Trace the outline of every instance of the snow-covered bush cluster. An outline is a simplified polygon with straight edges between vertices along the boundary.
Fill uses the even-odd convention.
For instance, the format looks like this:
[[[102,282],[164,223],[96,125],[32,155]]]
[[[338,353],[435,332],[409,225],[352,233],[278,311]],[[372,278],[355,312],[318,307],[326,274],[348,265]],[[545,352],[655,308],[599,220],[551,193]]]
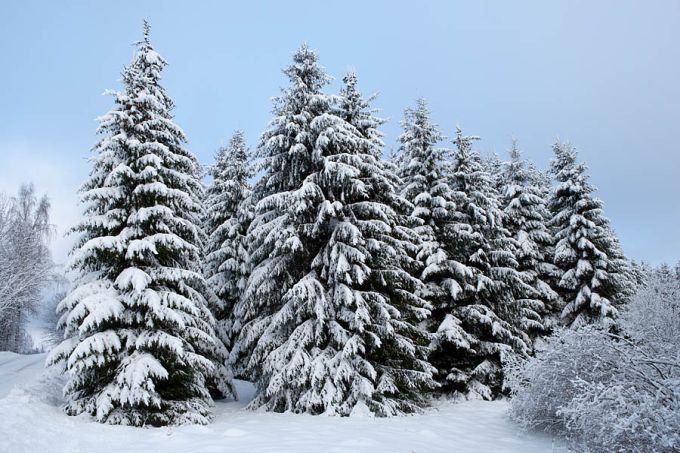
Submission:
[[[535,341],[559,325],[608,324],[635,285],[633,267],[628,263],[573,147],[557,143],[550,173],[541,172],[514,148],[509,162],[483,158],[474,146],[477,139],[457,131],[448,149],[423,100],[405,113],[399,151],[393,159],[385,159],[380,119],[372,106],[374,98],[361,95],[356,74],[345,74],[339,94],[326,92],[330,78],[313,50],[303,44],[285,71],[289,84],[275,100],[272,119],[252,155],[241,131],[217,154],[210,187],[204,191],[197,159],[185,146],[185,136],[172,119],[173,104],[159,82],[165,62],[151,46],[147,27],[132,62],[123,71],[124,90],[112,93],[116,106],[100,120],[100,141],[95,145],[91,174],[81,190],[86,216],[74,230],[81,237],[72,255],[71,269],[79,275],[72,290],[59,305],[66,340],[52,352],[49,360],[67,371],[68,414],[89,413],[102,422],[124,424],[208,423],[212,398],[233,396],[231,374],[254,381],[258,390],[250,408],[343,416],[368,412],[381,416],[418,412],[435,391],[493,399],[503,391],[503,368],[510,357],[532,355]]]
[[[569,438],[577,445],[597,451],[677,451],[680,447],[680,275],[665,266],[650,273],[647,282],[622,311],[615,329],[609,330],[600,326],[586,326],[579,329],[564,329],[555,334],[536,355],[510,373],[515,392],[511,407],[512,416],[526,427],[556,433]]]

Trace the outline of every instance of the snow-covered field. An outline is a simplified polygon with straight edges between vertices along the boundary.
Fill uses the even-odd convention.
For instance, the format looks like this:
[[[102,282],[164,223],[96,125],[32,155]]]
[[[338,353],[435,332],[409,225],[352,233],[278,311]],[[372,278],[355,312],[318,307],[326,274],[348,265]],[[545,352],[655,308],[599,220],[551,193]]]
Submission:
[[[59,379],[43,370],[45,355],[20,355],[0,351],[0,453],[14,453],[167,452],[300,452],[403,452],[407,453],[452,452],[525,452],[567,451],[555,445],[550,438],[521,432],[506,416],[507,403],[475,401],[456,403],[439,403],[424,415],[382,419],[352,417],[348,418],[252,412],[242,409],[253,394],[253,387],[247,382],[237,381],[240,402],[216,403],[214,422],[208,426],[188,426],[168,428],[134,428],[99,424],[84,416],[67,417],[60,408],[61,396]]]

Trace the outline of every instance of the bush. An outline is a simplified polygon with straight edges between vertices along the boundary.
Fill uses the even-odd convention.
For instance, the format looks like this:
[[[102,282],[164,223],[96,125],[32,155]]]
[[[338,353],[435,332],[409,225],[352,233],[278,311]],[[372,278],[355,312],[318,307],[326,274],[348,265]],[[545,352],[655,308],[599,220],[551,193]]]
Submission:
[[[680,447],[680,334],[680,287],[677,275],[662,269],[655,273],[624,310],[618,324],[618,334],[593,326],[572,330],[559,330],[535,357],[509,370],[509,385],[515,395],[511,405],[511,416],[526,428],[540,430],[565,437],[582,449],[586,448],[593,451],[677,451]]]

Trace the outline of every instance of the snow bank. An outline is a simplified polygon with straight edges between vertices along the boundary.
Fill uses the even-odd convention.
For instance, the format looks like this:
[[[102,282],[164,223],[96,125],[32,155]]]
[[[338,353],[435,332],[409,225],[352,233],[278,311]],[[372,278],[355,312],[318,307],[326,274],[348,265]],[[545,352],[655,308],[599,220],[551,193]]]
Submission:
[[[254,389],[248,382],[236,381],[240,402],[216,403],[214,422],[207,426],[191,426],[156,428],[136,428],[98,424],[88,416],[69,417],[61,411],[60,377],[49,371],[43,371],[44,354],[24,356],[0,351],[0,452],[42,453],[119,452],[133,453],[178,452],[208,453],[213,452],[372,452],[434,453],[439,452],[520,452],[524,453],[560,451],[548,437],[522,433],[507,417],[507,405],[503,402],[472,401],[457,403],[439,402],[424,415],[400,417],[386,419],[358,417],[344,418],[245,411],[244,407],[252,398]]]

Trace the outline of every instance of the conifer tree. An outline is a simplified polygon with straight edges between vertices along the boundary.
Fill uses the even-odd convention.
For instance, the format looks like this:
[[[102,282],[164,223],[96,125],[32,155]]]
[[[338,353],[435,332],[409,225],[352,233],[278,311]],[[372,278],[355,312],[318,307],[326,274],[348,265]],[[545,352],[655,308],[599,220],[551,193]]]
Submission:
[[[470,269],[461,292],[451,313],[472,341],[468,344],[438,343],[431,355],[431,361],[445,377],[443,381],[444,389],[474,393],[484,398],[492,398],[501,391],[502,377],[502,363],[507,353],[515,351],[524,355],[528,350],[527,337],[520,329],[519,313],[513,293],[519,287],[523,292],[525,285],[516,269],[516,263],[509,244],[511,240],[502,225],[503,215],[498,205],[498,194],[478,152],[472,150],[472,144],[476,137],[464,137],[459,128],[454,142],[456,146],[451,170],[450,183],[455,195],[454,223],[447,229],[446,239],[454,259]]]
[[[404,202],[395,194],[398,178],[381,158],[382,144],[377,128],[381,121],[371,116],[367,103],[357,92],[355,75],[347,75],[342,95],[337,100],[318,91],[312,97],[316,115],[306,124],[305,138],[311,162],[300,161],[296,143],[287,151],[290,162],[267,170],[266,180],[280,181],[279,167],[302,175],[305,168],[311,170],[299,183],[299,187],[269,195],[270,199],[283,198],[277,209],[303,214],[289,217],[277,228],[294,232],[301,252],[294,264],[299,276],[283,293],[268,282],[269,288],[261,288],[256,277],[272,258],[283,252],[276,249],[262,262],[256,262],[246,292],[246,304],[254,294],[278,297],[252,351],[248,365],[258,379],[259,392],[251,407],[263,407],[270,410],[347,415],[365,410],[383,416],[418,410],[423,401],[422,391],[433,385],[429,365],[426,361],[426,341],[415,324],[427,314],[424,302],[412,293],[418,283],[403,268],[411,263],[406,251],[414,235],[402,222]],[[302,75],[324,74],[316,62],[316,54],[304,46],[295,55],[296,66],[287,72],[298,76],[297,69],[307,69]],[[278,139],[269,150],[281,155],[283,150],[277,147],[285,141]],[[258,216],[267,203],[268,197],[258,203]],[[285,99],[283,105],[291,105],[297,99]],[[262,241],[256,233],[254,243]],[[301,94],[293,89],[286,94]],[[328,79],[317,75],[314,80]]]
[[[211,404],[207,381],[226,392],[230,391],[230,382],[221,382],[223,368],[215,354],[214,320],[208,309],[206,299],[209,292],[200,271],[200,252],[202,233],[199,227],[202,191],[199,166],[193,154],[184,147],[185,135],[171,119],[172,102],[160,84],[161,71],[167,63],[150,45],[148,25],[145,21],[144,36],[131,63],[123,71],[124,91],[113,93],[116,107],[100,119],[99,132],[104,136],[95,146],[91,173],[82,190],[86,218],[74,229],[82,235],[72,254],[71,267],[79,275],[74,288],[60,304],[61,320],[67,339],[50,354],[49,363],[62,363],[68,374],[66,411],[70,414],[92,413],[99,422],[134,425],[160,425],[208,422]]]
[[[221,147],[218,151],[215,164],[210,170],[213,181],[207,191],[205,228],[209,237],[206,246],[205,276],[216,297],[210,307],[216,319],[216,333],[226,347],[230,347],[234,336],[235,321],[233,317],[233,311],[245,288],[247,281],[249,264],[246,237],[246,233],[252,218],[249,202],[252,190],[249,180],[252,176],[249,154],[242,130],[236,130],[227,147]]]
[[[322,196],[317,187],[304,182],[314,169],[320,168],[320,157],[316,151],[317,134],[312,127],[312,120],[331,111],[332,97],[321,91],[331,79],[319,64],[317,54],[304,43],[293,56],[293,63],[283,71],[290,80],[290,86],[274,102],[274,117],[261,137],[256,156],[260,158],[259,169],[264,174],[254,188],[253,199],[255,214],[247,232],[248,252],[251,262],[251,272],[243,296],[234,309],[234,316],[242,326],[231,353],[231,359],[236,373],[258,382],[262,373],[262,358],[268,353],[259,348],[257,357],[253,352],[273,317],[281,308],[284,295],[306,275],[312,255],[308,248],[311,244],[306,235],[316,216],[314,209]]]
[[[629,296],[634,286],[630,276],[630,270],[619,243],[603,213],[603,203],[593,196],[594,187],[590,184],[585,165],[577,161],[577,154],[571,145],[557,142],[553,147],[554,157],[551,163],[551,171],[557,182],[549,206],[552,214],[551,225],[554,229],[557,241],[553,259],[561,274],[557,289],[565,304],[561,314],[562,323],[575,328],[584,324],[596,322],[606,324],[617,314],[616,306]]]
[[[472,269],[454,258],[460,255],[450,241],[450,230],[456,227],[454,194],[450,186],[445,149],[436,146],[444,137],[431,121],[425,100],[419,98],[415,109],[407,109],[402,124],[403,132],[399,138],[400,144],[399,154],[400,174],[403,182],[402,195],[415,206],[411,214],[421,222],[414,229],[420,238],[417,257],[422,264],[418,276],[423,283],[421,296],[432,306],[432,317],[428,320],[429,330],[433,331],[433,347],[436,356],[445,350],[464,351],[469,354],[473,353],[472,345],[475,341],[463,328],[456,314],[456,306],[466,284],[473,276]],[[446,376],[450,374],[450,369],[440,370],[439,379],[446,382]]]
[[[327,202],[332,202],[333,211],[322,223],[331,227],[324,239],[325,244],[312,264],[320,266],[318,274],[325,278],[326,290],[337,309],[336,320],[352,336],[343,348],[343,361],[356,364],[355,375],[363,375],[364,361],[376,374],[366,383],[355,382],[356,389],[345,398],[350,405],[366,404],[371,412],[382,416],[417,411],[424,401],[423,393],[434,386],[432,375],[433,369],[427,362],[427,337],[417,325],[428,316],[429,305],[417,295],[420,282],[409,275],[416,269],[417,262],[411,258],[416,253],[417,233],[411,229],[411,204],[398,195],[399,181],[397,168],[382,158],[384,146],[378,128],[383,121],[375,117],[370,105],[372,98],[364,99],[357,88],[357,76],[350,72],[343,79],[344,84],[335,114],[349,126],[341,129],[328,122],[320,136],[329,140],[323,145],[324,169],[317,177]],[[363,280],[357,278],[353,269],[346,268],[346,262],[368,271]],[[351,356],[348,351],[360,346]],[[341,361],[340,370],[346,366]]]
[[[535,163],[531,161],[526,162],[527,179],[532,185],[536,187],[541,195],[546,201],[546,208],[552,192],[552,180],[547,171],[544,171],[537,167]],[[550,218],[550,214],[548,210],[548,215]]]
[[[554,323],[553,315],[559,308],[559,297],[550,285],[557,275],[557,270],[551,261],[552,239],[548,225],[550,216],[544,194],[534,168],[529,166],[522,158],[515,141],[510,151],[510,159],[502,173],[503,185],[502,203],[505,216],[505,226],[514,240],[514,256],[518,263],[517,270],[521,273],[523,281],[533,288],[524,294],[516,294],[521,312],[521,329],[533,336],[546,333]]]

